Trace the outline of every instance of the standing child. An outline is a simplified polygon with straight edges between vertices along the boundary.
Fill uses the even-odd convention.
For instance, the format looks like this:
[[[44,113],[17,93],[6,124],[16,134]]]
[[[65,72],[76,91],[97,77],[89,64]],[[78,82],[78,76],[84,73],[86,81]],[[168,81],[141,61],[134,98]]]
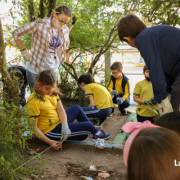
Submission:
[[[86,98],[88,98],[90,102],[89,107],[82,107],[83,111],[85,112],[88,117],[93,117],[100,118],[100,125],[112,112],[113,104],[112,99],[109,93],[106,88],[101,85],[95,83],[95,81],[92,75],[90,74],[84,74],[80,76],[78,80],[78,83],[82,90],[84,90]]]
[[[153,106],[157,104],[157,102],[154,98],[153,90],[152,88],[152,84],[149,75],[149,71],[146,65],[145,65],[143,69],[143,73],[145,77],[145,79],[137,83],[134,90],[133,96],[133,100],[138,103],[136,110],[137,116],[138,123],[139,122],[143,122],[146,120],[148,120],[152,122],[150,123],[154,123],[153,115],[154,116],[156,115],[154,111],[152,110],[151,110],[150,106]]]
[[[69,140],[73,140],[80,141],[84,140],[91,134],[93,134],[93,139],[96,140],[97,138],[106,139],[110,138],[110,134],[97,129],[89,120],[79,105],[74,105],[69,108],[65,111],[61,102],[59,95],[61,94],[59,89],[57,88],[56,83],[54,72],[51,70],[44,70],[38,74],[34,87],[36,91],[32,93],[28,99],[27,104],[27,114],[33,118],[32,120],[29,120],[29,123],[34,135],[46,143],[53,147],[53,149],[58,150],[61,148],[62,142]],[[77,123],[73,123],[75,119],[79,122]]]
[[[126,115],[127,113],[128,112],[124,109],[127,108],[130,104],[130,85],[129,80],[122,72],[122,66],[121,62],[115,62],[110,66],[112,74],[109,80],[108,89],[111,94],[114,95],[113,102],[113,103],[118,104],[118,107],[122,115]],[[113,110],[114,112],[114,109]]]

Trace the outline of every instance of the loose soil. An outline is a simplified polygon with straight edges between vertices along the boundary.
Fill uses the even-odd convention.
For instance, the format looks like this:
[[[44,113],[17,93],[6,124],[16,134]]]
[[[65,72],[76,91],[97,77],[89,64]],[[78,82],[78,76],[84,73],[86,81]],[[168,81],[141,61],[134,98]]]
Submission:
[[[80,176],[85,176],[90,177],[94,180],[99,180],[103,179],[98,176],[99,171],[90,171],[89,169],[90,165],[95,165],[97,168],[97,170],[105,171],[109,173],[111,176],[105,179],[109,180],[126,180],[126,168],[124,164],[122,150],[118,149],[107,149],[101,150],[94,147],[93,146],[79,145],[68,143],[63,143],[63,147],[62,151],[56,151],[52,149],[52,148],[41,154],[41,158],[46,161],[46,165],[43,161],[34,160],[28,164],[32,166],[37,166],[41,167],[44,171],[44,175],[36,179],[41,180],[41,179],[46,180],[77,180],[84,179]],[[117,135],[119,130],[126,119],[128,118],[129,114],[125,116],[121,116],[116,108],[113,116],[108,118],[104,125],[104,131],[110,133],[111,137],[105,143],[112,143],[114,139]],[[47,148],[48,145],[36,138],[28,141],[30,148],[34,150]],[[88,137],[86,141],[92,141],[92,137]],[[64,105],[65,109],[71,105],[73,105],[73,102],[68,106]],[[34,157],[29,155],[27,158],[27,161],[30,157]]]

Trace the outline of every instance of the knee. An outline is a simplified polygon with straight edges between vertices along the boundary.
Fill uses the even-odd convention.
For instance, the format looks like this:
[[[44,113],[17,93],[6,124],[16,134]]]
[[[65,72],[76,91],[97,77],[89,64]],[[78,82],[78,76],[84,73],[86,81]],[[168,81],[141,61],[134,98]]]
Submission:
[[[78,111],[82,111],[82,108],[78,105],[72,105],[74,106],[70,106],[75,110]]]

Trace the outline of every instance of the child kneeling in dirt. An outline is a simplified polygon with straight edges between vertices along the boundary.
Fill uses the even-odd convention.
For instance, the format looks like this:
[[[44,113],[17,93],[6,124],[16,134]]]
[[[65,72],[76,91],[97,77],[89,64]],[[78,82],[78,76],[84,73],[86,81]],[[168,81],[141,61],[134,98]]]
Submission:
[[[126,115],[127,113],[128,112],[124,109],[127,108],[130,104],[130,85],[129,80],[122,72],[122,66],[121,62],[114,62],[111,66],[111,70],[112,74],[109,80],[108,89],[111,95],[114,95],[113,99],[113,103],[118,104],[118,107],[122,115]],[[114,108],[113,111],[114,113]]]
[[[173,112],[167,113],[159,117],[155,122],[156,125],[169,129],[175,131],[180,137],[180,111],[176,111],[178,112]]]
[[[110,134],[97,129],[89,120],[83,111],[80,106],[76,105],[72,106],[65,111],[61,102],[59,95],[61,95],[60,91],[57,87],[54,72],[50,70],[44,70],[38,74],[36,79],[34,89],[36,90],[30,96],[27,101],[27,114],[33,118],[33,120],[29,120],[29,124],[33,132],[33,134],[46,143],[53,147],[53,149],[58,150],[61,148],[63,142],[67,140],[73,140],[80,141],[84,140],[91,134],[93,134],[93,139],[101,138],[102,139],[108,139],[110,136]],[[77,123],[73,123],[75,119],[79,122]]]
[[[95,83],[95,81],[92,75],[90,74],[84,74],[80,76],[78,80],[78,83],[82,90],[85,91],[85,97],[89,99],[90,102],[89,107],[82,107],[83,110],[87,116],[87,117],[91,117],[100,118],[100,124],[102,124],[107,117],[112,113],[112,108],[114,107],[111,96],[110,95],[106,88],[101,85]]]
[[[146,65],[143,68],[143,73],[145,77],[145,79],[141,81],[138,82],[135,87],[133,95],[133,100],[138,103],[136,110],[137,116],[137,121],[139,122],[143,122],[147,120],[151,121],[151,123],[154,123],[154,121],[153,117],[156,116],[156,110],[155,112],[157,102],[154,98],[153,90],[152,85],[149,74],[149,71]]]
[[[174,132],[170,130],[156,126],[150,123],[150,121],[146,121],[142,123],[137,122],[137,123],[130,122],[125,124],[122,129],[128,133],[132,132],[132,133],[125,143],[123,153],[125,163],[128,169],[127,172],[128,176],[127,180],[168,180],[180,180],[180,172],[178,167],[180,159],[179,160],[180,154],[180,139],[178,135]]]

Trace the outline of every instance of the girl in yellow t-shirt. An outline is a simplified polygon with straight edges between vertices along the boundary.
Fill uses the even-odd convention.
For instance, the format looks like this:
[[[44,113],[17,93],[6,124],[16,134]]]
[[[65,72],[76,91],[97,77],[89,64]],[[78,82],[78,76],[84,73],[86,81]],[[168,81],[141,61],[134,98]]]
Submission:
[[[78,80],[78,83],[82,90],[84,90],[86,98],[88,98],[90,102],[89,107],[82,107],[83,110],[88,117],[93,117],[100,118],[100,124],[111,114],[112,110],[113,106],[114,107],[111,96],[106,88],[101,85],[95,83],[95,81],[92,75],[90,74],[84,74],[80,76]]]
[[[46,143],[52,146],[55,150],[59,150],[63,142],[67,140],[77,140],[81,141],[86,139],[90,134],[93,134],[93,139],[96,140],[97,138],[106,139],[110,137],[110,133],[105,133],[98,129],[94,127],[94,126],[89,120],[85,114],[80,106],[76,105],[72,106],[65,111],[61,102],[59,95],[61,94],[59,89],[57,88],[56,83],[54,72],[51,70],[44,70],[38,74],[35,84],[34,88],[35,92],[32,93],[28,99],[27,104],[27,113],[31,116],[33,120],[29,120],[29,123],[33,132],[33,134]],[[72,123],[76,118],[79,123]]]

